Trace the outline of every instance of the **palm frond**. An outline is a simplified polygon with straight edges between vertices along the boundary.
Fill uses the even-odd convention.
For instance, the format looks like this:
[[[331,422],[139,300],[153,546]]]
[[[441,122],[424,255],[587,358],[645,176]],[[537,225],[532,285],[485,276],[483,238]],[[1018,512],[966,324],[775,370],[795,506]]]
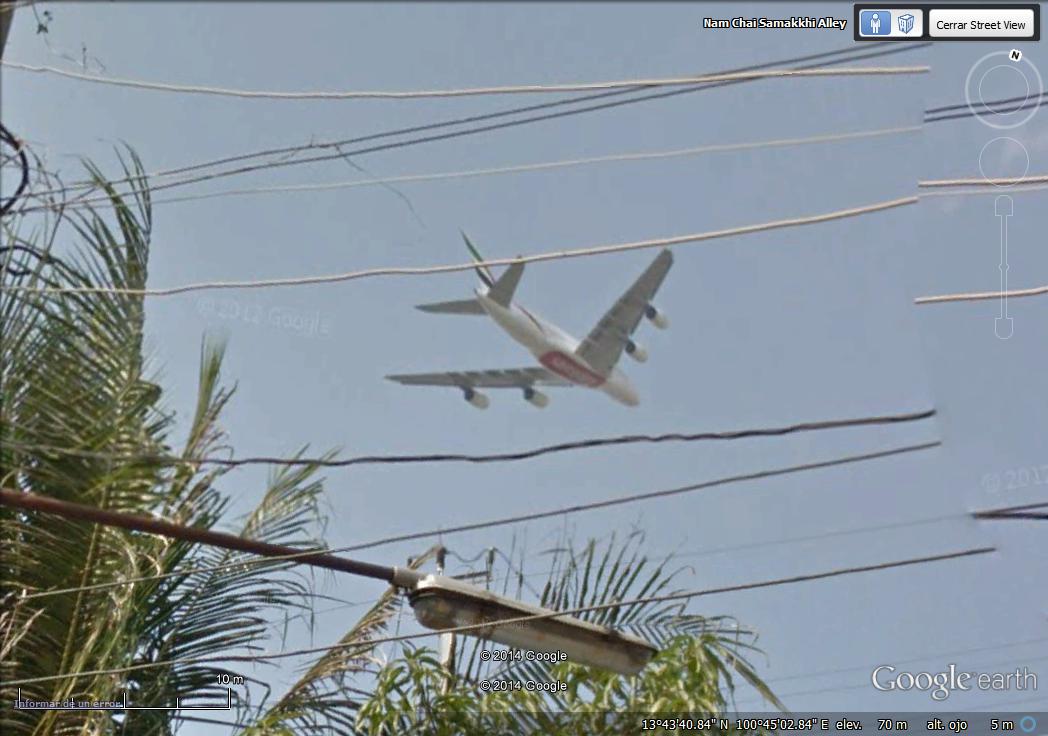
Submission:
[[[152,508],[165,493],[159,469],[145,464],[121,464],[34,449],[43,446],[74,447],[105,453],[157,453],[171,420],[158,406],[159,392],[146,376],[146,360],[141,351],[143,324],[142,298],[125,295],[86,293],[71,295],[34,291],[5,292],[3,313],[14,322],[14,341],[3,340],[2,406],[0,417],[0,475],[6,483],[41,494],[115,510],[140,511]],[[91,585],[125,575],[150,558],[151,540],[140,535],[5,510],[0,516],[0,539],[4,562],[0,580],[0,594],[16,601],[4,614],[4,675],[32,676],[118,666],[133,647],[133,636],[126,626],[132,611],[125,591],[100,596],[82,591],[40,602],[17,601],[21,591]],[[103,217],[72,224],[81,252],[58,255],[53,247],[58,228],[33,240],[22,240],[15,227],[5,229],[6,247],[21,246],[36,260],[32,273],[21,272],[22,283],[64,286],[144,286],[149,244],[148,211],[134,211],[121,196],[111,191],[110,204],[118,212],[119,241]],[[109,714],[14,714],[4,716],[4,732],[21,733],[31,726],[59,734],[110,719]],[[32,697],[61,700],[85,688],[101,699],[115,696],[116,681],[86,676],[23,690]],[[92,255],[107,262],[105,273],[93,273],[81,262]],[[131,162],[132,186],[144,186],[139,162]]]
[[[381,668],[381,663],[375,655],[372,640],[385,632],[403,601],[399,590],[391,585],[377,601],[340,639],[337,646],[320,657],[271,707],[260,713],[246,733],[255,734],[280,733],[282,729],[290,733],[308,733],[355,734],[359,707],[370,698],[372,693],[354,688],[351,679],[365,675],[374,676]],[[412,559],[409,567],[416,570],[435,556],[437,548],[433,547],[422,555]]]

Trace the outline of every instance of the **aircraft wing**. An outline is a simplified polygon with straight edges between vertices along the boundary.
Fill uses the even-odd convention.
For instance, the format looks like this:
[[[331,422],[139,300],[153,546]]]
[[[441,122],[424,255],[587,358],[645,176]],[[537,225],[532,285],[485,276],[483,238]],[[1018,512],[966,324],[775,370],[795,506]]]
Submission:
[[[543,367],[533,367],[471,371],[456,371],[437,373],[402,374],[385,376],[390,380],[406,385],[443,386],[466,388],[525,388],[535,386],[569,386],[574,385]]]
[[[595,369],[603,373],[610,371],[618,361],[622,352],[668,272],[673,262],[672,252],[663,250],[627,291],[622,295],[583,341],[576,353]]]

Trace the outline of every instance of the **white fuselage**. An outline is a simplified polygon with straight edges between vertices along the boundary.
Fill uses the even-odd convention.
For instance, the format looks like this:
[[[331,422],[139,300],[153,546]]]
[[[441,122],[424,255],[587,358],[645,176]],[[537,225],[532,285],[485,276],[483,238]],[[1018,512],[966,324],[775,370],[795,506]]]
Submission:
[[[618,368],[613,368],[606,376],[596,370],[575,353],[581,342],[556,326],[541,319],[519,305],[511,303],[508,307],[504,307],[488,297],[484,289],[477,288],[476,293],[477,299],[489,316],[515,340],[527,348],[546,369],[573,384],[601,390],[616,400],[628,406],[636,406],[639,402],[638,394],[628,379]]]

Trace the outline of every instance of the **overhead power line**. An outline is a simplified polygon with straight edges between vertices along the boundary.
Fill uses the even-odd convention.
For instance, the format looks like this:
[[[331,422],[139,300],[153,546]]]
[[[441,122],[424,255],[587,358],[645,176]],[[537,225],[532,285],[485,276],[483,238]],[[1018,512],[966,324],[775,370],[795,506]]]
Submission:
[[[989,101],[980,103],[982,110],[966,104],[951,106],[968,108],[963,111],[945,115],[927,114],[924,120],[925,123],[932,123],[974,117],[990,118],[996,115],[1005,115],[1029,109],[1038,108],[1048,103],[1048,92],[1042,92],[1031,97]],[[998,105],[1010,103],[1020,100],[1021,104],[1005,108],[998,107]]]
[[[763,541],[668,552],[652,553],[653,558],[663,557],[677,559],[703,557],[737,551],[786,545],[857,534],[931,525],[948,521],[958,521],[972,518],[974,514],[964,513],[949,514],[921,519],[855,527],[822,533],[781,538]],[[130,578],[117,581],[54,589],[22,594],[16,597],[20,602],[62,595],[108,589],[128,585],[202,573],[219,572],[224,569],[236,568],[240,569],[253,564],[279,564],[293,562],[282,556],[275,559],[248,559],[216,566],[207,566],[182,570],[178,572]],[[547,577],[558,569],[550,568],[530,573],[522,570],[491,577],[492,584],[519,578]],[[377,600],[348,601],[333,598],[338,604],[315,613],[319,614],[374,604]],[[498,548],[492,548],[503,554]]]
[[[0,201],[0,216],[8,214],[11,210],[28,185],[30,167],[25,148],[25,143],[19,139],[0,122],[0,145],[7,145],[12,151],[12,157],[18,160],[20,171],[19,183],[12,194]]]
[[[629,599],[497,620],[499,626],[509,626],[635,605],[676,601],[686,602],[699,597],[775,587],[862,573],[895,569],[983,555],[996,552],[996,547],[979,547],[941,554],[824,571],[756,582]],[[152,668],[219,662],[249,662],[268,661],[329,652],[344,648],[361,647],[360,642],[346,642],[327,646],[306,648],[265,655],[230,655],[218,657],[185,658],[120,667],[6,681],[9,687],[77,677],[118,674]],[[476,632],[491,628],[491,621],[439,630],[372,638],[362,645],[369,647],[392,642],[405,641],[452,633],[458,634]]]
[[[525,460],[549,454],[585,449],[636,444],[732,440],[759,437],[769,437],[850,427],[907,423],[935,417],[935,408],[920,411],[855,418],[815,421],[775,427],[686,433],[638,434],[568,441],[518,451],[482,454],[442,453],[399,455],[366,455],[343,459],[258,457],[226,458],[212,456],[188,458],[161,454],[121,454],[52,446],[23,444],[16,441],[4,441],[6,448],[41,454],[52,453],[83,458],[119,461],[152,462],[170,465],[215,465],[229,467],[260,464],[286,466],[345,467],[369,464],[402,464],[448,462],[488,463]]]
[[[1048,520],[1048,512],[1036,510],[1048,508],[1048,502],[1043,502],[975,512],[972,514],[974,518],[982,520]]]
[[[52,293],[104,293],[143,296],[166,296],[197,291],[296,286],[343,282],[379,276],[429,275],[473,270],[478,267],[487,267],[555,260],[637,250],[699,242],[727,237],[820,223],[874,213],[914,204],[919,200],[915,195],[814,215],[797,217],[712,231],[608,245],[603,245],[467,263],[424,267],[384,267],[324,275],[253,280],[202,282],[173,287],[138,289],[115,287],[55,287],[1,286],[2,291],[28,291]]]
[[[970,188],[946,188],[938,190],[923,191],[919,195],[921,199],[932,197],[946,197],[998,195],[1006,194],[1010,196],[1048,189],[1048,184],[1041,184],[1027,185],[1018,179],[1015,184],[1011,184],[1003,191],[999,185],[992,186],[987,184]]]
[[[243,98],[285,100],[414,99],[512,94],[580,92],[626,88],[680,86],[714,82],[764,78],[844,76],[877,76],[927,73],[931,68],[927,66],[879,67],[835,69],[777,69],[704,75],[557,84],[534,84],[406,91],[373,90],[369,91],[298,91],[290,92],[250,90],[166,83],[110,77],[74,72],[55,67],[2,61],[3,66],[26,72],[51,74],[92,83],[156,91],[225,96]]]
[[[253,554],[269,558],[295,558],[297,563],[393,582],[396,572],[395,568],[340,558],[327,553],[307,552],[289,546],[266,543],[232,534],[175,523],[144,515],[118,512],[8,488],[0,488],[0,505],[59,516],[68,519],[152,534],[208,546]]]
[[[899,127],[750,142],[714,144],[672,150],[632,152],[593,157],[565,159],[525,164],[422,174],[414,174],[334,182],[278,185],[224,190],[169,197],[151,198],[152,205],[215,199],[220,197],[262,194],[313,192],[409,183],[420,183],[522,173],[532,173],[608,163],[660,160],[709,154],[836,142],[919,132],[922,126]],[[972,177],[960,179],[924,180],[918,182],[918,188],[933,189],[961,186],[1009,186],[1048,183],[1048,175],[986,179]],[[100,195],[93,197],[81,197],[72,202],[37,205],[20,208],[21,214],[44,210],[83,208],[110,201],[109,195]],[[976,192],[963,191],[958,194],[985,193],[980,190]]]
[[[363,179],[334,182],[280,185],[234,189],[169,197],[150,198],[152,205],[212,199],[220,197],[276,193],[312,192],[409,183],[420,183],[522,173],[531,173],[607,163],[661,160],[710,154],[837,142],[917,132],[921,130],[921,126],[898,127],[767,140],[763,141],[705,145],[672,150],[631,152],[592,157],[567,159],[497,167]],[[36,205],[21,208],[22,213],[63,208],[74,209],[110,201],[108,194],[92,197],[79,197],[73,203]]]
[[[705,557],[743,550],[748,550],[827,539],[833,537],[849,536],[862,533],[875,532],[931,525],[949,521],[994,519],[1001,518],[1024,518],[1009,515],[1048,507],[1047,503],[989,509],[976,512],[962,512],[888,523],[861,526],[819,533],[737,544],[721,545],[692,549],[675,549],[671,552],[653,553],[651,557],[662,557],[678,559]],[[521,577],[525,578],[547,576],[557,568],[550,568],[532,573],[509,573],[492,578],[492,582],[501,582],[507,579],[511,580]],[[1038,514],[1036,518],[1041,518],[1044,514]]]
[[[451,535],[464,532],[504,526],[553,517],[559,517],[598,509],[674,496],[726,485],[873,460],[921,451],[942,445],[940,440],[825,460],[734,475],[674,488],[628,495],[530,513],[420,531],[400,533],[364,543],[332,548],[317,549],[272,556],[254,561],[246,560],[214,566],[199,567],[189,571],[146,576],[53,591],[43,591],[31,595],[40,597],[81,590],[99,590],[200,572],[218,571],[250,564],[262,564],[279,560],[293,563],[302,558],[319,555],[362,551],[392,544]]]
[[[934,517],[872,525],[852,527],[833,531],[773,539],[757,542],[722,545],[693,549],[677,549],[649,554],[648,557],[682,560],[708,557],[727,553],[802,543],[837,537],[846,537],[859,534],[933,525],[949,521],[954,522],[973,518],[970,513],[953,513]],[[536,578],[547,577],[558,570],[556,566],[533,572],[507,573],[490,578],[493,584],[516,580],[520,578]]]
[[[966,100],[965,102],[957,103],[926,109],[925,116],[931,116],[945,112],[960,110],[968,110],[974,105]],[[978,103],[986,107],[1017,103],[1021,104],[1027,102],[1030,98],[1029,94],[1026,95]]]
[[[913,300],[917,304],[987,300],[991,299],[1024,297],[1048,294],[1048,285],[1016,290],[988,292],[971,292],[918,297]]]
[[[650,557],[662,557],[680,559],[711,556],[728,552],[786,545],[857,534],[923,526],[972,518],[971,513],[954,513],[929,518],[855,527],[822,533],[774,539],[763,541],[668,552],[652,553]],[[183,577],[194,574],[218,572],[224,569],[236,568],[240,569],[253,564],[272,564],[277,565],[294,561],[282,557],[275,559],[248,559],[216,566],[189,568],[177,572],[130,578],[109,582],[46,590],[18,595],[17,600],[26,601],[69,594],[109,589],[142,582],[150,582],[175,577]],[[557,567],[529,573],[522,570],[491,577],[492,584],[519,578],[531,578],[547,576],[557,571]],[[375,604],[378,599],[350,601],[324,596],[339,604],[316,612],[317,615],[330,612]],[[468,575],[478,574],[469,571]]]
[[[936,188],[980,185],[978,186],[1010,186],[1020,184],[1027,184],[1048,183],[1048,174],[1039,174],[1031,176],[990,178],[984,177],[973,177],[920,181],[918,187],[927,188]]]
[[[626,105],[754,81],[741,79],[709,83],[679,89],[661,90],[626,99],[606,101],[591,105],[444,133],[429,135],[347,151],[338,150],[346,146],[483,122],[644,91],[646,87],[619,89],[481,114],[454,118],[334,141],[318,142],[263,150],[230,156],[147,174],[147,178],[165,177],[226,164],[273,156],[284,156],[281,160],[191,178],[178,182],[156,185],[155,190],[263,169],[306,164],[383,151],[513,127]],[[891,55],[930,46],[931,42],[909,44],[882,42],[875,45],[883,47],[860,53],[853,45],[840,49],[725,70],[721,73],[750,71],[811,62],[795,68],[810,69]],[[286,158],[294,154],[318,149],[335,149],[338,153],[295,159]],[[92,181],[80,181],[59,189],[35,193],[40,196],[63,192],[75,187],[93,187]],[[110,181],[114,185],[133,181],[129,177]]]

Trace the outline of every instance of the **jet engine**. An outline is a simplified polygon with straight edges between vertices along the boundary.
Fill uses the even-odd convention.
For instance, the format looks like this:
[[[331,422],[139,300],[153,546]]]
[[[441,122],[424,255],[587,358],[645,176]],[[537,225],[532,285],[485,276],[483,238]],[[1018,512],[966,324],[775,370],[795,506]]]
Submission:
[[[486,395],[471,388],[464,388],[463,391],[465,400],[478,409],[486,409],[489,405],[489,399]]]
[[[656,327],[660,329],[666,329],[669,325],[668,317],[657,309],[654,305],[649,304],[646,308],[645,313],[645,317]]]
[[[646,348],[631,340],[627,342],[625,349],[626,353],[634,360],[641,363],[646,362],[648,358],[648,353]]]
[[[531,387],[526,387],[523,392],[525,400],[539,408],[543,408],[547,406],[550,400],[549,396]]]

